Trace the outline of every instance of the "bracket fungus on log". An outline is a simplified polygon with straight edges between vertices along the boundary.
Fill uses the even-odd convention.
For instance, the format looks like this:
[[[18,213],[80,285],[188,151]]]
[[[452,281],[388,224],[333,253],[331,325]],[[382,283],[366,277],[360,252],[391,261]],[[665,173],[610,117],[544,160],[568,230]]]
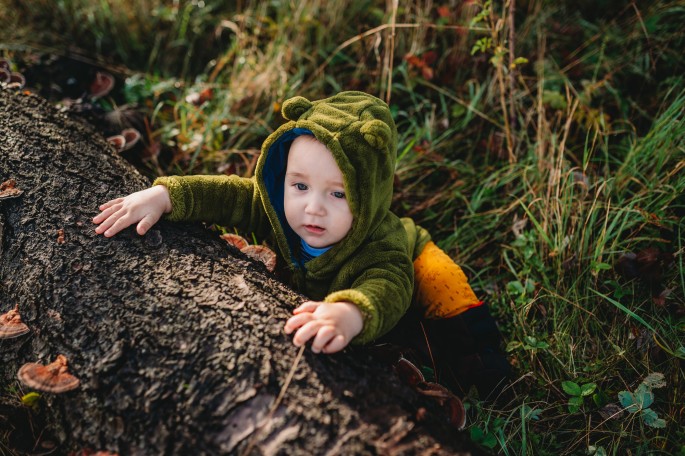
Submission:
[[[99,71],[96,75],[89,88],[91,98],[95,99],[103,97],[107,95],[113,88],[115,84],[115,80],[113,76],[107,72]]]
[[[225,240],[228,244],[233,246],[240,250],[241,250],[249,245],[246,239],[239,235],[230,233],[220,235],[221,239]]]
[[[53,363],[44,366],[36,363],[27,363],[20,368],[17,375],[18,379],[25,385],[31,388],[45,392],[56,393],[61,393],[72,390],[78,387],[80,383],[78,378],[67,372],[67,358],[60,354]]]
[[[269,248],[263,245],[250,245],[247,240],[241,236],[236,234],[228,233],[219,236],[230,245],[238,249],[247,256],[264,264],[268,271],[273,272],[275,269],[277,260],[277,256],[275,252]]]
[[[126,144],[126,139],[123,135],[119,134],[120,135],[116,135],[108,137],[107,140],[114,148],[117,152],[119,152],[123,150]]]
[[[273,272],[276,266],[277,257],[274,251],[265,246],[261,245],[249,245],[241,250],[241,252],[253,259],[257,260],[263,263],[266,267],[268,271]]]
[[[18,309],[18,304],[15,308],[0,316],[0,339],[5,339],[14,338],[26,334],[30,331],[27,325],[22,322]]]
[[[423,374],[413,363],[403,357],[401,357],[395,365],[396,371],[400,377],[416,391],[425,396],[430,397],[437,401],[444,409],[447,413],[451,425],[458,430],[464,430],[466,423],[466,412],[462,402],[460,399],[440,384],[425,381]]]
[[[16,186],[16,181],[13,179],[8,179],[0,184],[0,201],[6,199],[15,198],[21,195],[24,192]]]
[[[128,150],[132,148],[140,141],[141,137],[141,133],[137,129],[133,128],[129,128],[122,130],[121,134],[125,139],[125,144],[122,151]]]

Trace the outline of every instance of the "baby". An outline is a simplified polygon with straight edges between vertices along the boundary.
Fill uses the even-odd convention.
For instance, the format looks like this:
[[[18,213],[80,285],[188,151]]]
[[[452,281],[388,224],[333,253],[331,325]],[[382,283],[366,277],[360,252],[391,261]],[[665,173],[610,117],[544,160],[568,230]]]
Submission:
[[[311,340],[313,352],[336,353],[351,343],[364,344],[375,340],[392,330],[412,304],[432,345],[427,352],[440,354],[449,372],[456,373],[461,387],[479,382],[487,393],[509,374],[509,366],[499,349],[500,337],[494,321],[473,292],[462,270],[432,242],[428,233],[408,218],[400,219],[390,211],[398,135],[388,107],[382,100],[362,92],[343,92],[329,98],[312,102],[300,96],[285,101],[281,112],[288,121],[265,139],[253,179],[234,176],[177,176],[157,178],[151,188],[103,204],[93,222],[99,225],[95,232],[110,237],[134,223],[142,236],[164,215],[168,220],[205,221],[252,232],[259,238],[274,236],[280,261],[286,268],[293,286],[310,299],[298,307],[285,325],[285,333],[292,334],[295,345],[300,346]]]
[[[276,239],[280,260],[286,264],[296,288],[311,299],[297,308],[285,326],[286,333],[295,332],[293,342],[299,346],[311,340],[313,352],[335,353],[354,340],[358,343],[370,342],[390,330],[409,307],[413,288],[413,265],[407,250],[407,236],[401,220],[390,211],[397,142],[397,133],[387,105],[377,98],[361,92],[343,92],[331,98],[314,102],[298,97],[285,101],[282,114],[290,121],[271,134],[264,143],[254,179],[235,176],[199,176],[158,178],[151,188],[105,203],[93,221],[97,224],[96,233],[109,237],[137,222],[137,232],[144,235],[165,213],[168,220],[200,220],[251,231],[262,237],[272,232]]]

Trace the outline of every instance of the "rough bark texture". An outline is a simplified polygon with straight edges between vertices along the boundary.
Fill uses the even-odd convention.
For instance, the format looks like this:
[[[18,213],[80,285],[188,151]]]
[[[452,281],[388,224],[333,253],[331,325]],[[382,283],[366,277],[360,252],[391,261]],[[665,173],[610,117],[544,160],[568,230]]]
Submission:
[[[24,192],[21,197],[0,202],[0,314],[16,305],[33,332],[18,339],[0,341],[0,436],[8,447],[19,448],[30,436],[18,421],[24,416],[36,428],[45,420],[42,436],[33,435],[38,447],[54,444],[58,453],[82,449],[115,451],[124,454],[258,454],[409,454],[456,453],[464,444],[464,436],[451,429],[438,407],[400,383],[391,368],[363,348],[354,348],[333,356],[314,355],[307,349],[280,404],[270,413],[299,351],[281,330],[285,320],[301,297],[267,274],[263,268],[229,249],[215,234],[197,225],[161,223],[143,238],[129,229],[109,240],[95,234],[91,220],[101,202],[147,187],[150,182],[114,153],[102,137],[85,123],[65,116],[37,96],[0,91],[0,182],[13,177]],[[71,372],[82,380],[79,389],[60,395],[42,394],[42,413],[29,412],[16,398],[29,390],[16,383],[16,372],[24,362],[52,362],[59,353],[67,356]],[[430,410],[425,419],[417,422],[416,413],[421,406]],[[64,230],[64,243],[58,243],[58,230]]]

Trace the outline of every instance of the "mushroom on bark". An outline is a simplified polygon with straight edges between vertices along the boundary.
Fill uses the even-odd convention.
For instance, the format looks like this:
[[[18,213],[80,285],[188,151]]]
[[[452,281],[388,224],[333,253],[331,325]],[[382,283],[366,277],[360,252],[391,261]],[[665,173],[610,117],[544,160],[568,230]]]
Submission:
[[[234,246],[239,250],[241,250],[249,245],[246,239],[239,235],[231,233],[227,233],[219,236],[224,240],[230,245]]]
[[[14,198],[19,196],[24,192],[16,186],[16,181],[13,179],[9,179],[0,184],[0,200]]]
[[[100,98],[107,95],[114,88],[115,80],[113,76],[106,72],[100,71],[95,74],[95,77],[89,88],[91,98],[95,99]]]
[[[21,336],[29,332],[29,327],[22,322],[17,305],[15,308],[0,316],[0,339],[7,339]]]
[[[275,270],[277,257],[274,251],[265,246],[261,245],[249,245],[241,249],[241,252],[253,259],[257,260],[263,263],[270,272],[272,272]]]
[[[60,354],[54,362],[45,366],[37,363],[27,363],[20,368],[17,375],[18,379],[25,385],[36,390],[53,393],[61,393],[75,389],[79,386],[80,380],[67,372],[67,358]]]

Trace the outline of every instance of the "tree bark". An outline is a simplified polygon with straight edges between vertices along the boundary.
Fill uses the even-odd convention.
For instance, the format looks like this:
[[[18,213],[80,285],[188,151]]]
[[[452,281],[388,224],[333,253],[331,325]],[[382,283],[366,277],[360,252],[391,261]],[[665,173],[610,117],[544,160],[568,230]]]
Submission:
[[[401,383],[392,369],[366,348],[351,348],[334,356],[316,355],[307,349],[297,364],[298,349],[281,330],[293,307],[303,299],[250,260],[230,248],[212,232],[196,224],[161,222],[142,238],[130,228],[111,239],[96,235],[91,221],[100,203],[147,187],[150,182],[114,152],[99,134],[85,123],[62,114],[37,96],[0,90],[0,182],[13,178],[24,193],[19,197],[0,201],[0,314],[16,306],[32,331],[24,337],[0,341],[0,443],[17,451],[37,451],[52,447],[57,452],[106,450],[126,454],[454,454],[466,447],[465,436],[450,427],[439,407]],[[30,390],[16,381],[18,368],[25,362],[51,363],[59,353],[67,356],[70,372],[82,380],[79,389],[61,394],[41,393],[39,414],[17,399]],[[278,397],[294,364],[294,375],[279,402]],[[416,417],[421,407],[429,410],[425,417]]]

